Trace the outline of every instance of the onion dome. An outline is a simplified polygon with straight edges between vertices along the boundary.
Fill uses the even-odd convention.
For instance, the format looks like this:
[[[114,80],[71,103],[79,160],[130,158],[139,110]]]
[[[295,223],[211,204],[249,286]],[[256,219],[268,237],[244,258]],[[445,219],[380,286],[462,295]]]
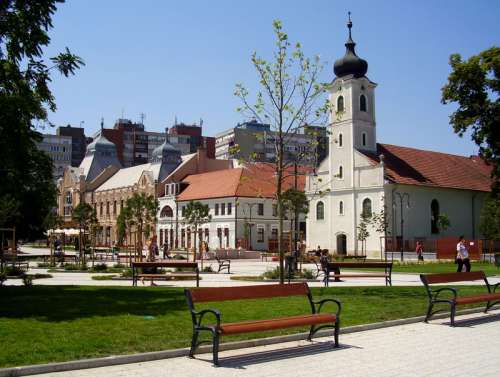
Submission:
[[[356,43],[352,40],[351,33],[352,24],[349,11],[349,20],[347,24],[349,31],[349,36],[347,41],[345,44],[346,48],[346,52],[343,58],[337,60],[334,64],[334,72],[337,77],[342,77],[346,76],[351,75],[357,78],[363,77],[367,73],[368,67],[367,61],[358,57],[355,52],[355,47]]]

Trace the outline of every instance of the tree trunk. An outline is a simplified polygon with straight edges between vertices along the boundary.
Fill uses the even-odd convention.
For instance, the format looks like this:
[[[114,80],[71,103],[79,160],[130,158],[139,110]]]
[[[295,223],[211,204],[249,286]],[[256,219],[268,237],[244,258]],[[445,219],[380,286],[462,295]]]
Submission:
[[[196,253],[197,243],[197,227],[195,224],[194,235],[194,246],[193,251],[194,249],[193,255],[194,253],[193,260],[196,264],[196,257],[197,251]]]
[[[142,263],[143,259],[142,251],[143,249],[142,236],[143,232],[142,227],[142,223],[141,221],[138,225],[138,245],[139,259]]]

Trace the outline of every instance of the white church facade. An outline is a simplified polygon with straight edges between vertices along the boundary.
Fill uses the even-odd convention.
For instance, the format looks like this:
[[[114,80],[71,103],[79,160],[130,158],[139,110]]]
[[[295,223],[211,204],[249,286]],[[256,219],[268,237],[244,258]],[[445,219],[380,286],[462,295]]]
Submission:
[[[329,155],[322,161],[315,174],[308,177],[306,184],[306,193],[310,200],[310,210],[307,220],[307,246],[312,249],[318,246],[336,254],[358,255],[365,254],[369,257],[380,257],[388,242],[397,243],[415,239],[429,240],[444,236],[437,223],[439,215],[446,215],[450,221],[450,227],[445,231],[446,236],[464,235],[468,239],[479,239],[479,217],[483,201],[490,190],[490,168],[477,156],[466,157],[378,143],[376,135],[375,98],[376,84],[366,77],[368,63],[356,55],[351,34],[352,22],[348,20],[349,37],[346,43],[346,53],[344,57],[336,61],[334,67],[335,77],[330,87],[330,99],[332,107],[329,125]],[[372,222],[366,226],[368,235],[363,243],[360,239],[363,217],[372,219],[384,215],[385,221]]]

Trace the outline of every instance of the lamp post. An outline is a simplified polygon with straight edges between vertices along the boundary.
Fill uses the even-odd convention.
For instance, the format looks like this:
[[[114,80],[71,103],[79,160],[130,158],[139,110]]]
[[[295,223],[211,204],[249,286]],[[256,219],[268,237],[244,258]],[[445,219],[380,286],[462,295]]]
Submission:
[[[248,224],[249,228],[249,250],[253,249],[252,248],[252,226],[253,224],[251,223],[252,217],[252,207],[260,203],[252,202],[254,203],[244,203],[248,206],[249,210],[249,220]]]
[[[400,223],[401,245],[401,261],[405,260],[404,259],[404,223],[403,208],[403,204],[406,198],[407,206],[407,208],[410,208],[409,194],[407,193],[402,193],[396,192],[394,193],[399,200],[400,208]],[[393,206],[397,205],[393,202]]]

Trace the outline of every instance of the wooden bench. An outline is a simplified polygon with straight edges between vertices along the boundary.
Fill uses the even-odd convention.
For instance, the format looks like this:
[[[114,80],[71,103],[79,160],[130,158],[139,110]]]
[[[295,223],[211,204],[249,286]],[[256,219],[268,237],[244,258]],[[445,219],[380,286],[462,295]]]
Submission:
[[[324,278],[325,287],[329,285],[330,276],[334,278],[337,281],[342,278],[385,278],[385,286],[392,285],[392,270],[393,262],[328,262],[327,266],[323,266],[325,273],[325,280]],[[342,272],[341,270],[346,268],[353,269],[384,269],[384,272],[356,273],[357,274],[351,273],[347,274]],[[331,271],[334,273],[330,275]]]
[[[204,342],[198,340],[199,332],[206,331],[212,335],[213,353],[213,363],[218,366],[219,337],[224,336],[294,327],[310,326],[308,341],[319,329],[330,328],[334,329],[334,337],[335,347],[338,347],[339,327],[339,316],[341,309],[341,303],[334,299],[324,299],[320,301],[314,302],[307,283],[294,283],[290,284],[275,284],[269,285],[247,286],[185,289],[185,293],[192,318],[193,328],[193,334],[189,356],[193,358],[197,347]],[[300,315],[260,320],[253,320],[241,322],[222,323],[221,314],[217,309],[195,310],[194,304],[202,302],[217,302],[248,299],[254,299],[282,297],[290,296],[306,296],[310,305],[311,313]],[[334,302],[337,307],[336,313],[319,313],[326,302]],[[210,322],[206,325],[203,320],[207,314],[213,315],[216,323]]]
[[[218,264],[218,273],[219,273],[224,270],[227,270],[227,274],[230,274],[230,267],[231,261],[228,259],[222,259],[217,256],[215,256],[215,258]]]
[[[147,262],[146,262],[131,262],[132,268],[132,280],[133,286],[137,286],[137,279],[147,279],[151,280],[158,279],[169,279],[177,277],[194,277],[196,280],[196,286],[199,287],[199,271],[198,264],[194,262],[176,261]],[[140,268],[152,269],[155,268],[189,268],[193,270],[193,272],[188,271],[186,272],[153,273],[139,273]]]
[[[485,313],[492,307],[500,302],[500,292],[495,292],[500,283],[491,286],[488,281],[483,271],[476,272],[460,272],[432,274],[421,274],[420,278],[426,289],[429,300],[429,305],[426,316],[424,321],[427,322],[436,313],[444,311],[443,309],[432,311],[434,304],[450,304],[450,325],[454,327],[455,323],[456,305],[464,305],[482,302],[486,302]],[[449,287],[434,288],[430,285],[437,284],[472,281],[483,280],[486,286],[486,293],[459,297],[457,288]],[[441,292],[447,292],[451,294],[451,297],[443,297]]]

